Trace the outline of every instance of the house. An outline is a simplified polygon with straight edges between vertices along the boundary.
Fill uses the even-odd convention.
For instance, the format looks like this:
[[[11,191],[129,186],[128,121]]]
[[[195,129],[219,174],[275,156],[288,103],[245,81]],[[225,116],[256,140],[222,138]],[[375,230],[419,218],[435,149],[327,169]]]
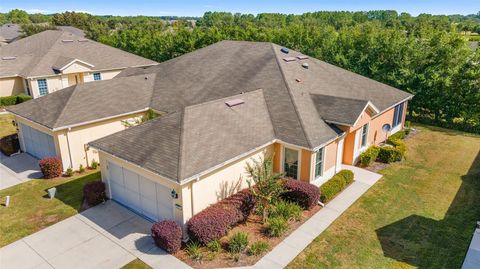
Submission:
[[[86,142],[88,151],[96,150],[101,164],[102,180],[106,183],[108,196],[150,219],[174,219],[183,225],[192,216],[213,203],[247,186],[245,165],[253,159],[273,156],[274,170],[296,179],[318,185],[322,184],[340,170],[342,164],[354,164],[361,153],[370,146],[383,142],[387,137],[403,128],[407,103],[413,96],[389,86],[271,43],[230,41],[223,41],[146,69],[128,68],[113,80],[82,85],[31,101],[28,106],[21,104],[10,109],[19,123],[22,148],[28,152],[28,136],[24,130],[31,128],[52,135],[56,128],[61,128],[63,132],[53,136],[52,154],[58,154],[68,165],[68,153],[60,143],[70,137],[70,148],[81,148]],[[72,139],[73,126],[113,116],[141,113],[150,108],[163,116],[93,141]],[[35,112],[43,107],[52,114],[52,123],[45,122],[42,113]],[[95,133],[88,125],[83,124],[83,133]],[[388,134],[382,128],[385,123],[393,126]],[[61,104],[51,104],[63,98]]]
[[[22,94],[27,94],[36,98],[76,84],[97,80],[104,80],[113,78],[124,69],[128,67],[134,67],[155,65],[155,62],[91,40],[80,37],[67,31],[59,30],[48,30],[19,40],[10,44],[0,47],[0,96],[6,96]]]

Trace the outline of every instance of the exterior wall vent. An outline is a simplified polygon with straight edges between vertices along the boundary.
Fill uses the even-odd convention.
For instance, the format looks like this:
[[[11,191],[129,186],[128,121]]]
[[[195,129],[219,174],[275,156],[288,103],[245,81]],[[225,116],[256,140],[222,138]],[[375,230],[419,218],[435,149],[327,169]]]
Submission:
[[[300,60],[304,60],[309,58],[309,56],[303,55],[299,55],[296,57]]]
[[[289,49],[287,48],[281,48],[281,52],[286,53],[284,54],[288,54],[289,53]]]
[[[14,60],[18,57],[14,56],[6,56],[1,58],[3,59],[1,60]]]
[[[63,40],[62,41],[62,42],[67,43],[73,42],[75,40],[69,39],[65,39]]]
[[[294,57],[286,57],[282,59],[286,62],[296,61],[295,60],[297,59]]]
[[[240,105],[245,103],[244,102],[242,99],[231,99],[233,100],[226,101],[225,104],[229,107],[231,108],[232,107]]]

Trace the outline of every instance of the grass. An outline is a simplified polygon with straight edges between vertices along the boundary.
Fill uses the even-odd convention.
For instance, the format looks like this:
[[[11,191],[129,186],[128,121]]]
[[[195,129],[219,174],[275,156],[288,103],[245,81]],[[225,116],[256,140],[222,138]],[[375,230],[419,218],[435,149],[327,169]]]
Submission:
[[[12,121],[14,118],[12,115],[8,114],[3,114],[5,115],[0,115],[0,138],[16,133],[17,131],[15,126],[13,126]]]
[[[142,261],[138,259],[136,259],[126,265],[121,268],[123,269],[149,269],[153,268],[146,264]]]
[[[10,207],[5,207],[4,205],[0,206],[0,247],[4,246],[33,233],[78,213],[82,205],[83,193],[83,186],[88,182],[100,179],[100,172],[94,171],[89,171],[88,174],[67,178],[49,179],[51,180],[39,179],[35,179],[0,191],[0,200],[3,204],[5,200],[5,196],[10,195]],[[57,191],[55,199],[48,199],[47,188],[56,187]]]
[[[469,245],[476,221],[480,219],[480,208],[477,201],[480,196],[480,137],[459,132],[424,126],[417,126],[420,132],[408,140],[407,160],[390,166],[380,172],[385,176],[304,250],[287,268],[460,268]]]

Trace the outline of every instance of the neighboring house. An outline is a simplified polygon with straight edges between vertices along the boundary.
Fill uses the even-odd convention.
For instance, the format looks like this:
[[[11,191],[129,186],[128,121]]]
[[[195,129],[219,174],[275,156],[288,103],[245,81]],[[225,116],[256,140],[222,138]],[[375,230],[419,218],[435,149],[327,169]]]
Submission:
[[[273,157],[274,171],[319,186],[341,169],[342,163],[351,164],[356,162],[360,153],[370,146],[383,142],[388,135],[381,130],[384,123],[394,126],[389,135],[403,128],[407,103],[413,95],[294,51],[282,52],[282,47],[269,43],[223,41],[146,69],[135,68],[127,69],[116,78],[101,85],[94,82],[72,88],[10,108],[19,123],[22,149],[29,151],[28,138],[22,129],[36,128],[36,132],[52,134],[56,153],[68,165],[68,153],[58,140],[70,140],[70,148],[82,148],[87,141],[86,151],[98,150],[103,180],[107,185],[108,196],[150,219],[174,219],[183,225],[192,216],[211,204],[247,186],[246,163],[255,158]],[[79,136],[84,140],[73,139],[74,128],[82,127],[85,134],[95,133],[87,123],[116,115],[134,115],[149,108],[161,113],[161,117],[91,142],[92,137]],[[44,122],[48,115],[36,112],[41,108],[45,112],[62,115],[51,119],[54,123]],[[84,161],[80,155],[71,154],[73,162]],[[57,128],[64,133],[55,134]]]
[[[0,25],[0,46],[3,46],[21,38],[22,30],[20,25],[16,24],[7,23],[7,24]]]
[[[105,80],[113,78],[124,69],[128,67],[150,66],[158,63],[138,56],[94,41],[77,36],[69,32],[57,30],[48,30],[19,40],[0,48],[0,96],[18,95],[24,93],[36,98],[76,84],[97,80]]]

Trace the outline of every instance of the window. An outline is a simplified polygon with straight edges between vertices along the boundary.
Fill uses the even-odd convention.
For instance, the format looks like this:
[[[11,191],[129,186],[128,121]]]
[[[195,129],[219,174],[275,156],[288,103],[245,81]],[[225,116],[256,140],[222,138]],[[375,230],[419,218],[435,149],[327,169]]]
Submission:
[[[403,111],[404,103],[400,103],[402,104],[396,105],[394,111],[394,115],[392,127],[395,127],[402,123],[403,115]]]
[[[25,83],[28,96],[29,95],[31,95],[30,89],[29,82],[26,78],[25,80]]]
[[[287,148],[284,148],[284,171],[286,176],[289,177],[297,179],[298,169],[298,151],[296,150],[291,149]]]
[[[39,91],[40,96],[46,96],[44,95],[48,94],[48,88],[46,79],[39,79],[37,80]]]
[[[323,176],[323,172],[324,160],[325,151],[323,147],[316,152],[315,165],[315,177],[318,177]]]
[[[361,142],[361,147],[365,147],[367,145],[368,131],[368,123],[366,124],[362,127]]]
[[[101,74],[99,73],[93,73],[93,77],[95,81],[101,80]]]

